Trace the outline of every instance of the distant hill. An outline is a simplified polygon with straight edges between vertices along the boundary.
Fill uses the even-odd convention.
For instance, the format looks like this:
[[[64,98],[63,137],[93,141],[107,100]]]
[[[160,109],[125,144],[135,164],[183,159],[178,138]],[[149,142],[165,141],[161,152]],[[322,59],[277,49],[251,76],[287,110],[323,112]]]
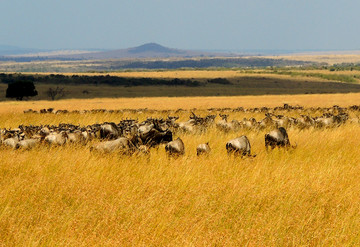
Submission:
[[[205,57],[231,57],[236,55],[228,53],[198,51],[177,49],[165,47],[156,43],[148,43],[143,45],[125,49],[121,49],[105,51],[95,51],[67,50],[43,51],[32,49],[25,49],[7,46],[0,46],[0,56],[3,56],[1,60],[15,59],[17,61],[45,60],[55,59],[64,60],[93,60],[116,59],[134,59],[145,58],[149,59],[154,58],[182,58]]]
[[[177,54],[181,54],[185,52],[186,51],[180,51],[182,50],[168,48],[155,43],[149,43],[133,48],[126,49],[126,51],[132,54],[144,53],[149,52],[160,53]]]
[[[77,59],[86,60],[93,59],[97,60],[108,59],[122,59],[151,58],[172,58],[176,57],[180,58],[203,57],[230,56],[234,56],[234,54],[228,53],[224,53],[208,52],[188,50],[183,50],[165,47],[156,43],[148,43],[143,45],[136,47],[125,49],[120,49],[100,52],[96,52],[79,54],[68,56],[59,56],[63,58],[66,57],[70,59]]]

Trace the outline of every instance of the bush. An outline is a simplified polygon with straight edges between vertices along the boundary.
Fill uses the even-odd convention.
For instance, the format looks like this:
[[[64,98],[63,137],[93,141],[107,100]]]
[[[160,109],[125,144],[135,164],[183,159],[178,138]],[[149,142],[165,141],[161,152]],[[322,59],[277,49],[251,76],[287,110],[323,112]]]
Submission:
[[[212,83],[219,84],[228,85],[232,83],[228,80],[224,78],[215,78],[213,79],[208,79],[208,83]]]
[[[9,98],[16,98],[16,100],[23,100],[24,97],[30,97],[38,95],[38,92],[36,91],[34,83],[31,81],[14,81],[16,82],[9,83],[6,92],[6,97]]]

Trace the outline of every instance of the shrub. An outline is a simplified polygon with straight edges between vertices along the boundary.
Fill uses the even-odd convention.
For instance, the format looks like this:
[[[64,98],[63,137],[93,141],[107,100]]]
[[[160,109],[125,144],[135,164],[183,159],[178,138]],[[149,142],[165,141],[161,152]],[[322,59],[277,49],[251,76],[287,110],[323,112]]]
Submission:
[[[38,92],[36,91],[34,83],[31,81],[14,81],[16,82],[9,83],[6,92],[6,97],[9,98],[16,98],[16,100],[23,100],[24,97],[30,97],[38,95]]]

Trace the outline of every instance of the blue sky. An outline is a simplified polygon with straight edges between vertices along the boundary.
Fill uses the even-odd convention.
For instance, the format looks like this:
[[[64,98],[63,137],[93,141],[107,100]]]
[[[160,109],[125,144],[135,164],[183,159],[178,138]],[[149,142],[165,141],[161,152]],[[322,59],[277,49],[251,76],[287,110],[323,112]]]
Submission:
[[[359,30],[360,20],[360,0],[255,0],[184,0],[180,1],[170,0],[23,0],[0,0],[1,11],[0,20],[0,44],[18,46],[26,48],[55,49],[86,49],[91,48],[118,49],[132,47],[151,42],[155,42],[168,47],[183,49],[225,50],[348,50],[360,49],[360,34]]]

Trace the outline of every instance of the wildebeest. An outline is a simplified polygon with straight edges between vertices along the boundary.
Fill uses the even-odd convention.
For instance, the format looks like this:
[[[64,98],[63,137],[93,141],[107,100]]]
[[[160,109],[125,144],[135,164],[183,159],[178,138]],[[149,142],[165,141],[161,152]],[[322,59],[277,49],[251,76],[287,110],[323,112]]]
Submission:
[[[232,154],[240,156],[247,156],[254,157],[257,155],[251,155],[251,146],[248,138],[244,135],[237,138],[231,140],[226,143],[226,149],[228,153],[228,154]]]
[[[206,131],[207,127],[211,126],[214,122],[216,115],[209,115],[205,117],[200,117],[195,114],[196,113],[191,112],[190,118],[188,121],[184,122],[180,122],[176,125],[178,130],[184,133],[201,133],[205,131]]]
[[[178,137],[177,139],[166,144],[165,149],[166,153],[170,156],[177,156],[184,155],[185,153],[185,147],[183,141]]]
[[[258,123],[255,118],[252,117],[249,119],[244,118],[242,122],[242,126],[247,129],[254,129],[258,127]]]
[[[172,141],[172,133],[170,130],[164,131],[160,131],[154,128],[149,131],[145,133],[141,133],[139,136],[143,144],[147,145],[150,147],[154,147],[160,144],[165,143]]]
[[[39,132],[39,135],[43,137],[44,138],[51,133],[49,128],[47,127],[42,127]]]
[[[268,128],[269,127],[273,127],[275,124],[274,120],[272,119],[271,114],[267,114],[269,113],[265,114],[266,115],[265,118],[260,121],[258,126],[259,126],[260,129]]]
[[[123,153],[131,153],[135,150],[134,147],[134,146],[128,138],[124,137],[121,137],[115,140],[106,141],[94,144],[91,148],[91,150],[94,150],[103,152],[107,153],[117,151]]]
[[[15,137],[8,138],[6,139],[2,142],[5,146],[13,148],[16,148],[16,146],[19,141],[19,140],[18,136],[13,136]]]
[[[83,139],[82,132],[80,130],[76,130],[73,132],[67,132],[68,138],[68,142],[73,143],[79,143],[83,141]]]
[[[45,142],[52,145],[60,145],[60,146],[65,144],[66,143],[68,139],[68,134],[64,131],[59,132],[61,133],[52,133],[46,136],[44,139]]]
[[[105,139],[116,139],[120,136],[120,132],[118,127],[117,127],[115,123],[109,122],[111,123],[107,123],[100,126],[100,138]]]
[[[315,119],[315,127],[320,128],[324,127],[327,128],[335,127],[340,125],[346,122],[349,116],[348,114],[344,113],[343,113],[336,115],[331,114],[327,113],[328,114],[323,114],[323,116]]]
[[[269,145],[273,150],[276,147],[283,147],[287,148],[291,147],[288,135],[285,129],[286,128],[280,127],[278,128],[273,130],[266,134],[265,135],[265,146],[267,150],[268,150]],[[295,147],[296,146],[292,147],[295,148]]]
[[[17,143],[16,144],[15,148],[18,149],[20,148],[25,149],[31,149],[35,147],[40,143],[40,139],[38,138],[39,139],[32,138],[34,139],[28,139],[20,141]]]
[[[222,119],[216,123],[216,127],[220,130],[226,132],[228,132],[232,130],[236,130],[241,127],[239,121],[235,120],[233,120],[230,122],[227,121],[228,115],[223,114],[219,114],[219,115]]]
[[[171,130],[162,128],[156,121],[152,121],[154,122],[151,124],[147,124],[139,127],[138,132],[139,137],[142,143],[150,147],[154,147],[160,144],[165,143],[172,141],[172,132]]]
[[[211,150],[208,141],[207,143],[201,144],[198,145],[196,149],[197,153],[197,157],[198,156],[205,154],[209,154]]]
[[[177,126],[178,126],[178,128],[181,132],[188,133],[192,133],[196,132],[197,128],[197,127],[196,123],[194,119],[189,119],[188,121],[184,122],[179,122]]]
[[[315,121],[313,118],[307,115],[300,115],[300,117],[296,119],[296,126],[300,129],[310,128],[310,127],[314,125]]]

